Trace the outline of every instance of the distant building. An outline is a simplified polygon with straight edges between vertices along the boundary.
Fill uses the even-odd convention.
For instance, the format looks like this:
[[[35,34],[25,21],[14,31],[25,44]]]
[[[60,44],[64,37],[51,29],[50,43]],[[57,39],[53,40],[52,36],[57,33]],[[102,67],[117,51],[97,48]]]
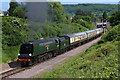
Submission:
[[[4,16],[4,14],[2,10],[0,8],[0,16]]]

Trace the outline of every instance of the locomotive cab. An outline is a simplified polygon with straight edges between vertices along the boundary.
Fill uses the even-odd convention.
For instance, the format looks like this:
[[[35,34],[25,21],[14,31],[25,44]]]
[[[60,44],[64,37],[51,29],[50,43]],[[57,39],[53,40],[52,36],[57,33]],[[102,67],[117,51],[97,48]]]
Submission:
[[[25,64],[31,62],[32,57],[33,53],[33,44],[22,44],[20,48],[20,51],[18,55],[18,60],[23,64]]]

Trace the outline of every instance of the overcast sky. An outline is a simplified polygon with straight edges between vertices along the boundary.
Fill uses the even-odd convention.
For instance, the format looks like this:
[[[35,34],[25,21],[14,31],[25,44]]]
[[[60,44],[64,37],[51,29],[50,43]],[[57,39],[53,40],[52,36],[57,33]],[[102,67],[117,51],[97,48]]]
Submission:
[[[33,1],[59,1],[63,4],[72,4],[85,3],[118,3],[120,0],[31,0]],[[12,0],[0,0],[0,9],[2,9],[2,11],[7,11],[5,10],[9,9],[9,2]],[[25,0],[15,0],[18,1],[27,1]],[[29,0],[29,1],[30,1],[30,0]]]

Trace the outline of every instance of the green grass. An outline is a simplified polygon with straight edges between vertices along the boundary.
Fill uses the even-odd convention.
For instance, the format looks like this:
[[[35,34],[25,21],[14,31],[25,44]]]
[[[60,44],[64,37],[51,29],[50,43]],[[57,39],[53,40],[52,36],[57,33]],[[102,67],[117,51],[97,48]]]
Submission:
[[[98,43],[94,44],[93,46],[86,50],[87,51],[83,53],[74,57],[71,59],[70,59],[57,68],[52,70],[53,71],[47,72],[44,73],[44,74],[37,76],[33,77],[36,78],[117,78],[118,76],[118,50],[117,46],[118,42],[117,41],[113,43],[111,42],[107,42],[104,44],[99,44],[98,46]]]
[[[12,60],[17,59],[19,51],[20,46],[13,46],[11,47],[6,47],[6,49],[2,50],[2,62],[5,63],[9,62],[10,61],[14,61]]]

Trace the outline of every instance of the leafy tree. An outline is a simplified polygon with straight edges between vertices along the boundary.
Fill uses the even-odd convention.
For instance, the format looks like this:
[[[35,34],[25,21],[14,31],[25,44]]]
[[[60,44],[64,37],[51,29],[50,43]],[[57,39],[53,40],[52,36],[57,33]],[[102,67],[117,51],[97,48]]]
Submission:
[[[83,16],[78,15],[74,16],[74,18],[72,19],[72,23],[76,23],[82,25],[84,27],[85,27],[90,30],[95,28],[91,21],[91,17],[89,16]]]
[[[91,22],[91,17],[89,16],[82,16],[82,19],[88,22]]]
[[[75,12],[75,16],[80,15],[81,16],[90,16],[91,18],[91,20],[87,22],[93,21],[94,23],[95,19],[95,18],[91,11],[85,12],[79,9],[80,10],[78,10]],[[86,17],[86,18],[87,18],[88,17]]]
[[[103,35],[102,38],[104,41],[114,41],[118,40],[119,41],[120,40],[119,33],[120,33],[118,29],[119,29],[120,25],[116,25],[118,26],[115,26],[109,30],[109,32]]]
[[[17,18],[13,17],[4,17],[2,21],[2,36],[3,34],[2,39],[2,43],[4,47],[4,45],[13,46],[20,45],[22,43],[28,40],[28,33],[29,29],[28,26],[25,25],[26,20],[24,19]]]
[[[82,16],[78,15],[75,15],[72,20],[72,22],[77,23],[82,20]]]
[[[103,19],[107,19],[108,18],[107,13],[105,10],[103,14]]]
[[[101,19],[101,15],[102,16],[104,11],[106,11],[109,17],[112,13],[113,12],[118,10],[118,6],[115,4],[78,4],[76,5],[63,5],[66,12],[66,13],[71,15],[75,15],[76,11],[80,9],[85,12],[91,12],[92,10],[92,12],[96,18],[97,18]],[[89,14],[88,16],[90,16]],[[92,20],[94,20],[93,18]]]
[[[17,0],[11,0],[10,5],[9,3],[10,6],[9,11],[9,15],[12,16],[13,16],[13,12],[16,8],[17,7],[20,5],[15,1]]]
[[[60,2],[51,2],[50,5],[50,9],[49,14],[53,16],[50,17],[52,17],[52,21],[55,22],[59,23],[62,22],[66,22],[67,21],[66,16],[64,9],[61,4]]]
[[[94,22],[96,22],[96,20],[94,16],[91,11],[85,13],[86,16],[90,16],[91,17],[91,21]]]
[[[120,24],[120,11],[115,11],[117,12],[112,13],[111,17],[109,18],[109,22],[110,22],[112,27],[113,26]]]
[[[21,18],[25,18],[25,10],[23,10],[22,6],[20,6],[16,7],[16,8],[13,12],[13,16]]]
[[[84,16],[86,14],[81,10],[80,9],[76,11],[75,15],[79,15]]]

